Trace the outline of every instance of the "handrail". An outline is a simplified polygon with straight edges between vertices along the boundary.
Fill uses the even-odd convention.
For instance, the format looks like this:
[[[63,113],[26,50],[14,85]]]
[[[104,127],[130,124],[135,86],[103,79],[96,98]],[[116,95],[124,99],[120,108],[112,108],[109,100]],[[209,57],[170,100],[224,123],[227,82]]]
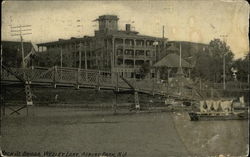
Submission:
[[[16,74],[9,68],[3,65],[2,64],[2,68],[6,70],[6,71],[10,73],[14,76],[19,80],[20,80],[20,81],[25,83],[26,82],[24,78],[21,77]]]
[[[120,89],[131,89],[134,91],[145,93],[152,93],[152,87],[154,95],[155,93],[163,95],[167,95],[171,96],[174,92],[174,88],[169,87],[171,86],[164,87],[160,84],[151,84],[154,83],[150,80],[144,80],[136,82],[127,78],[122,77],[124,76],[119,76],[119,73],[115,72],[106,71],[100,70],[88,70],[75,68],[63,67],[49,67],[51,68],[44,67],[22,68],[10,68],[3,65],[4,73],[2,77],[1,75],[1,80],[8,81],[14,81],[18,80],[25,83],[27,79],[35,83],[39,83],[60,84],[67,85],[67,86],[76,84],[81,86],[95,86],[113,89],[117,88]],[[195,86],[190,87],[197,92],[197,96],[204,98],[207,93],[203,93],[203,91],[207,92],[210,88],[204,89],[199,89]],[[215,93],[219,89],[213,88]],[[183,95],[182,95],[183,100],[185,97]],[[118,77],[112,77],[117,76]]]

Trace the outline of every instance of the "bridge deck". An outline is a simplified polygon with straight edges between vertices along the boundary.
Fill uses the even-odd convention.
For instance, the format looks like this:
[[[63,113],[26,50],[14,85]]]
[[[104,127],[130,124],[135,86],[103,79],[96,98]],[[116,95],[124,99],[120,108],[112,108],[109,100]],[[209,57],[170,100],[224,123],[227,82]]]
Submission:
[[[21,83],[23,79],[26,83],[27,82],[33,86],[56,87],[63,87],[86,88],[91,88],[113,90],[120,90],[118,91],[130,90],[132,85],[139,93],[151,94],[154,95],[158,95],[183,99],[188,99],[190,100],[197,99],[197,95],[194,94],[194,89],[183,88],[181,92],[186,94],[184,95],[178,95],[180,88],[179,90],[176,86],[172,87],[161,83],[157,83],[155,79],[146,79],[142,80],[128,79],[126,83],[117,73],[111,73],[110,71],[88,70],[79,69],[75,68],[63,68],[55,67],[47,68],[43,67],[23,68],[7,68],[5,67],[2,73],[1,78],[1,84],[6,85],[13,85]]]

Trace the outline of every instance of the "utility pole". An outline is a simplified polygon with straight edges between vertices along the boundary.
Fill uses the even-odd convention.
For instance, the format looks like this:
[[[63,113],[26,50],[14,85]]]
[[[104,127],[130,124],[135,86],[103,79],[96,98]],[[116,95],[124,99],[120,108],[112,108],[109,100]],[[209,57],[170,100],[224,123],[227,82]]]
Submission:
[[[11,34],[11,36],[20,36],[21,44],[22,61],[22,67],[25,68],[24,53],[23,40],[23,36],[26,35],[33,34],[28,32],[29,31],[33,30],[29,28],[32,26],[30,25],[18,25],[20,26],[11,27],[11,32],[15,32],[15,34]],[[27,28],[29,29],[24,29]]]
[[[157,61],[157,47],[159,43],[157,42],[159,41],[155,41],[154,40],[153,45],[155,48],[155,54],[154,52],[155,58],[155,64]]]
[[[62,49],[62,44],[60,47],[60,67],[61,67],[60,71],[61,75],[60,73],[61,79],[62,81],[62,66],[63,62]]]
[[[77,32],[79,37],[81,37],[84,31],[83,32],[84,28],[83,30],[83,24],[81,24],[81,19],[78,19],[76,20],[77,24]]]
[[[1,67],[1,78],[2,76],[2,70],[3,60],[2,47],[2,43],[1,45],[1,61],[0,59]],[[2,85],[2,84],[1,83],[1,85]],[[1,87],[1,89],[2,89],[2,88]]]
[[[223,57],[223,90],[227,89],[226,88],[226,74],[225,70],[226,66],[225,63],[226,65],[225,61],[226,63],[225,59],[225,55],[226,57],[227,52],[224,52]],[[223,35],[219,36],[222,37],[224,42],[225,42],[226,45],[226,40],[225,39],[229,36],[227,35]]]
[[[80,41],[79,48],[79,69],[81,69],[81,55],[82,43]]]
[[[4,102],[3,98],[4,99],[2,95],[3,95],[3,93],[2,88],[3,90],[2,86],[2,82],[1,84],[1,97],[0,112],[0,139],[1,141],[1,137],[2,133],[1,135],[2,125],[2,104],[4,103],[3,100]],[[2,49],[2,43],[1,46],[1,78],[2,76],[2,64],[3,60]]]
[[[225,68],[226,64],[225,66],[225,55],[227,54],[223,54],[223,88],[225,91],[226,87],[226,83],[225,85],[226,80],[224,79],[226,79]]]
[[[250,63],[249,65],[250,59],[250,52],[248,52],[247,57],[248,65],[248,69],[247,82],[249,86],[250,80]]]
[[[179,53],[179,66],[177,72],[177,73],[179,76],[183,76],[182,62],[182,49],[181,44],[180,42]]]
[[[161,56],[161,58],[163,54],[164,56],[165,48],[165,26],[163,24],[162,35],[162,51],[163,51]]]
[[[62,69],[63,60],[62,49],[62,45],[60,48],[60,66]]]
[[[180,52],[179,63],[179,67],[182,68],[182,53],[181,50],[182,52],[181,46],[181,42],[180,44]]]
[[[179,50],[180,48],[179,53],[179,67],[177,71],[177,76],[180,77],[184,77],[184,75],[182,67],[182,49],[181,44],[180,42],[180,46]],[[182,93],[183,83],[183,81],[182,80],[177,80],[181,82],[177,82],[182,84],[179,85],[179,86],[178,90],[181,96]]]
[[[163,24],[162,36],[163,40],[164,39],[165,29],[164,31],[165,27]]]
[[[84,52],[85,66],[85,70],[87,70],[87,60],[86,47],[86,42],[83,43],[85,43],[84,46]]]

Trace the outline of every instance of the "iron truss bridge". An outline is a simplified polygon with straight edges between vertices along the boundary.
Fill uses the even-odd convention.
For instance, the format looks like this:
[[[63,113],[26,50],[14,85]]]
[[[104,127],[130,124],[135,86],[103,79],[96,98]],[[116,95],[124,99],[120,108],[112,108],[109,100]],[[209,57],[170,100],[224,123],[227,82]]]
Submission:
[[[140,109],[138,94],[140,93],[152,95],[157,95],[162,96],[168,98],[176,99],[186,101],[192,101],[197,100],[197,96],[195,99],[195,89],[191,88],[184,88],[186,89],[185,95],[178,94],[179,90],[176,86],[173,87],[167,86],[161,83],[157,83],[156,79],[144,80],[126,79],[119,75],[119,73],[115,72],[95,70],[87,70],[75,68],[59,67],[56,66],[48,68],[42,67],[18,68],[12,68],[2,65],[1,82],[1,87],[23,86],[25,90],[27,105],[33,105],[31,88],[42,87],[54,88],[61,87],[74,88],[78,89],[83,88],[93,88],[99,90],[113,90],[115,94],[129,93],[135,95],[135,108]]]

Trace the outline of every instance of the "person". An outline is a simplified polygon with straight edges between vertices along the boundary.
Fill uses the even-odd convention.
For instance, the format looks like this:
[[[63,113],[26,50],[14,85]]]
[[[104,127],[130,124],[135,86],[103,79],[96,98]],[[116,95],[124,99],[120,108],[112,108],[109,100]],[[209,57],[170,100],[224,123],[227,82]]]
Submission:
[[[56,94],[54,100],[55,103],[59,102],[58,101],[58,94]]]
[[[241,105],[244,106],[245,104],[244,100],[244,96],[241,96],[239,99]]]

